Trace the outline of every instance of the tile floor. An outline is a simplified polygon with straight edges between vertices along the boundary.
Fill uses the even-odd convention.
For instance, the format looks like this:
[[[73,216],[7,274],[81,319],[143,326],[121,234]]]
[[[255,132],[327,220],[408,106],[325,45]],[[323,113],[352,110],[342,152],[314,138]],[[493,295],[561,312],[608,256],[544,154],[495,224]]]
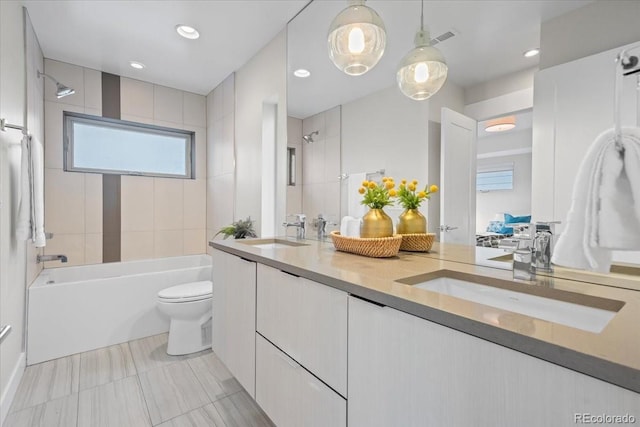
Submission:
[[[6,421],[4,427],[126,427],[160,426],[165,427],[274,427],[272,423],[211,350],[185,356],[167,356],[166,351],[167,333],[50,361],[27,367]]]

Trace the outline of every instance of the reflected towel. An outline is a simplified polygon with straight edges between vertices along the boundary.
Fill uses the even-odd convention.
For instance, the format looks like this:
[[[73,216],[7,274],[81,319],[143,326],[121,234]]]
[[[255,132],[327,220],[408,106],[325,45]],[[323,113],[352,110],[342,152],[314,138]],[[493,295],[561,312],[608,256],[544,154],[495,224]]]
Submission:
[[[20,198],[16,231],[16,239],[23,240],[31,239],[34,243],[36,247],[44,247],[46,243],[44,228],[44,161],[42,145],[39,141],[25,135],[22,141],[21,166],[20,189]]]
[[[558,265],[601,272],[608,272],[611,266],[612,250],[640,250],[640,128],[622,128],[622,144],[625,156],[621,156],[615,144],[613,128],[599,135],[589,149],[579,169],[573,191],[571,207],[568,214],[567,225],[560,237],[554,251],[552,262]]]
[[[347,197],[348,203],[348,216],[356,218],[361,218],[366,212],[366,207],[361,204],[362,199],[362,195],[359,194],[358,189],[362,186],[362,182],[367,179],[367,173],[354,173],[349,175],[348,180],[348,193]]]

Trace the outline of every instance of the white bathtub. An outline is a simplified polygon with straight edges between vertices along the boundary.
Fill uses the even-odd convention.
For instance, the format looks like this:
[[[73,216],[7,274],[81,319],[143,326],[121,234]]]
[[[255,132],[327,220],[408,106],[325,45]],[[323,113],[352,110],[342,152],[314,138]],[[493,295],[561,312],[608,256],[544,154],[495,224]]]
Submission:
[[[189,256],[49,269],[44,269],[28,290],[27,361],[28,365],[169,331],[169,320],[156,309],[156,294],[163,289],[177,284],[211,279],[211,257],[207,255]]]

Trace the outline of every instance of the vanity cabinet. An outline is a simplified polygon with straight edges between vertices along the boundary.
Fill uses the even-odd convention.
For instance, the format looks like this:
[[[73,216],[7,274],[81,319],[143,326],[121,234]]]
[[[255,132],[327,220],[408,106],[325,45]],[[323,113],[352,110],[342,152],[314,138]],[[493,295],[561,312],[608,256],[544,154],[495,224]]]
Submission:
[[[299,364],[260,335],[256,333],[256,401],[275,424],[279,427],[346,427],[347,419],[347,408],[346,400],[306,370]]]
[[[347,315],[348,297],[347,293],[258,263],[257,270],[257,331],[276,346],[343,396],[347,393]]]
[[[619,387],[397,310],[377,305],[351,296],[349,300],[348,411],[348,427],[427,426],[503,426],[526,425],[572,426],[576,424],[575,414],[636,415],[629,409],[640,408],[640,395]]]
[[[218,250],[213,250],[212,256],[213,270],[212,276],[213,286],[213,296],[212,349],[250,395],[255,398],[255,333],[256,311],[256,263]]]

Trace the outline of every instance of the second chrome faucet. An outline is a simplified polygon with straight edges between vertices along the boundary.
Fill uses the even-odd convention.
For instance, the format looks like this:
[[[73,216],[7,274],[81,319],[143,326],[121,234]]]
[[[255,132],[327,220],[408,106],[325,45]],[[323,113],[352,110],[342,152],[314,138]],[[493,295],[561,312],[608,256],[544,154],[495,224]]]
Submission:
[[[295,214],[296,222],[286,222],[288,221],[283,222],[283,226],[288,229],[290,227],[296,227],[297,229],[296,238],[300,240],[305,239],[306,235],[306,216],[303,214]]]

